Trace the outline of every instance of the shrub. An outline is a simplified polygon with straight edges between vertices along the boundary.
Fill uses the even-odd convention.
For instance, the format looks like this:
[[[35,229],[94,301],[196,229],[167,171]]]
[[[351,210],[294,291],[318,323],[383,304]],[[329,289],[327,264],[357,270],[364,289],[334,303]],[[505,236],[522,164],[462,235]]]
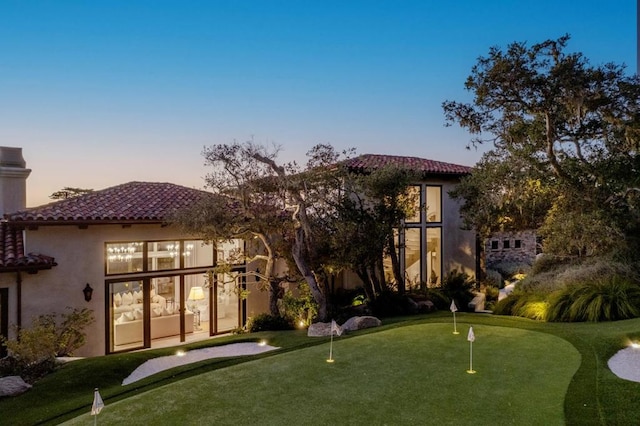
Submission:
[[[291,291],[286,291],[282,299],[282,315],[289,323],[293,324],[303,320],[307,326],[311,324],[313,320],[317,315],[317,304],[314,299],[306,282],[301,282],[298,286],[299,297],[295,297]]]
[[[443,292],[441,288],[430,288],[426,290],[426,298],[433,303],[436,309],[441,310],[449,309],[451,304],[451,299],[446,296]]]
[[[486,302],[494,302],[498,300],[500,290],[495,286],[489,285],[485,285],[484,290],[485,298]]]
[[[474,295],[473,292],[475,284],[467,274],[458,271],[454,269],[444,277],[442,288],[442,292],[449,300],[453,299],[460,310],[467,310],[469,302],[473,299]]]
[[[247,330],[250,332],[286,330],[294,328],[291,322],[281,316],[276,316],[266,313],[262,313],[248,319],[247,324]]]
[[[494,306],[493,314],[504,315],[518,316],[536,320],[546,320],[549,305],[544,294],[538,293],[533,293],[515,292],[507,297],[497,302]]]
[[[514,315],[514,307],[519,301],[523,294],[512,294],[495,303],[493,311],[494,315]]]
[[[491,269],[487,269],[486,274],[486,276],[484,282],[488,285],[490,285],[499,288],[503,288],[504,286],[504,281],[502,276],[498,271]]]
[[[502,278],[506,279],[510,279],[517,275],[522,274],[526,274],[531,270],[531,265],[524,263],[503,261],[501,262],[492,263],[488,269],[496,271],[500,274]]]
[[[564,257],[556,256],[544,253],[538,256],[531,267],[530,274],[534,275],[546,272],[549,272],[569,263],[568,258]]]
[[[2,339],[2,343],[8,348],[9,356],[3,360],[1,368],[4,374],[15,374],[34,381],[53,370],[56,364],[55,357],[72,355],[74,351],[85,343],[86,337],[84,328],[95,321],[91,310],[84,308],[82,309],[73,309],[67,314],[54,314],[41,315],[33,320],[30,327],[20,328],[15,328],[17,339]]]
[[[615,275],[599,282],[570,285],[552,295],[547,320],[552,321],[564,321],[568,322],[581,321],[611,321],[640,317],[640,285],[620,275]]]
[[[389,317],[413,313],[412,308],[408,299],[408,296],[398,294],[397,292],[389,291],[383,291],[373,300],[369,301],[369,307],[373,315],[380,317]]]

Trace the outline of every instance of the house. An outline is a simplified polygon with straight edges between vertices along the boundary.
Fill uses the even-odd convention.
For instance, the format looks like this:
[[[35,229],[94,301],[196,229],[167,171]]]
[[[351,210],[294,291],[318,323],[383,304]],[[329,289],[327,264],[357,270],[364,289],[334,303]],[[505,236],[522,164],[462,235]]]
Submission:
[[[463,223],[459,212],[460,206],[459,202],[450,197],[449,193],[462,177],[472,172],[470,167],[414,157],[366,154],[347,160],[348,167],[355,172],[363,172],[391,165],[417,172],[422,179],[411,186],[411,190],[418,194],[414,217],[408,218],[398,232],[396,245],[399,249],[400,268],[405,272],[405,280],[407,288],[425,285],[431,287],[441,285],[443,276],[453,270],[466,273],[472,277],[476,277],[476,241],[475,232],[463,229]],[[359,284],[359,280],[352,274],[347,274],[343,285],[347,288],[353,288]],[[389,278],[393,277],[390,259],[385,259],[385,275]]]
[[[1,224],[0,281],[0,334],[13,337],[10,325],[26,326],[38,315],[63,312],[68,308],[87,308],[92,310],[96,321],[86,329],[88,342],[76,353],[82,356],[94,356],[129,350],[170,345],[229,332],[244,325],[248,316],[268,311],[268,294],[257,290],[256,277],[244,275],[248,267],[245,263],[235,264],[229,274],[209,274],[210,269],[220,261],[235,258],[234,254],[245,249],[245,241],[239,240],[209,244],[184,233],[167,223],[173,212],[211,195],[207,192],[168,183],[131,182],[33,208],[25,209],[27,170],[21,148],[0,147],[0,207],[5,219]],[[412,283],[428,282],[437,285],[447,271],[457,269],[475,276],[475,233],[462,230],[458,203],[447,194],[461,176],[470,172],[468,167],[410,157],[364,155],[351,160],[349,165],[355,172],[391,163],[421,171],[423,180],[411,186],[421,196],[416,216],[407,221],[398,234],[401,265]],[[345,274],[340,285],[351,289],[358,285],[357,276]],[[247,298],[239,298],[237,288],[250,290]]]

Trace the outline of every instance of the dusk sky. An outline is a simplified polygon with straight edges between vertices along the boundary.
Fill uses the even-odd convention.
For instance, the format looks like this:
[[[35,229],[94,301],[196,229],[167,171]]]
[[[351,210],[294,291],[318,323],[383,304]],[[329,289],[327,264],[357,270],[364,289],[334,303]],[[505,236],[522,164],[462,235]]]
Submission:
[[[472,166],[482,153],[464,149],[470,136],[457,127],[445,128],[441,105],[444,100],[470,101],[463,84],[478,56],[486,55],[491,45],[504,47],[517,40],[532,44],[570,33],[569,52],[582,51],[593,65],[611,62],[628,65],[628,74],[636,73],[637,47],[636,0],[436,1],[317,0],[207,1],[70,1],[0,0],[0,146],[21,147],[31,175],[27,181],[28,207],[50,202],[49,195],[65,186],[100,189],[131,181],[169,182],[202,189],[207,171],[201,154],[204,146],[252,139],[258,143],[282,145],[281,160],[305,160],[304,154],[317,143],[328,143],[339,149],[354,147],[358,154],[370,153],[414,156]]]

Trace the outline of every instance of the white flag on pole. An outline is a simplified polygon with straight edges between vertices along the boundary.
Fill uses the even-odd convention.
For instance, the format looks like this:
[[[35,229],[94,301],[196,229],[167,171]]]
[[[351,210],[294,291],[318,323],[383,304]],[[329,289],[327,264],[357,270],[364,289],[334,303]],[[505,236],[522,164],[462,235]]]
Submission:
[[[331,325],[331,334],[333,335],[334,333],[334,331],[337,336],[341,336],[342,332],[343,331],[341,326],[338,325],[335,321],[336,320],[332,320]]]
[[[455,304],[454,300],[452,298],[452,301],[450,307],[451,312],[456,312],[458,309],[456,305]]]
[[[471,326],[469,329],[467,340],[470,342],[474,342],[475,340],[475,335]]]
[[[94,392],[94,398],[91,410],[91,415],[93,416],[98,415],[104,406],[104,403],[97,388],[96,388]]]

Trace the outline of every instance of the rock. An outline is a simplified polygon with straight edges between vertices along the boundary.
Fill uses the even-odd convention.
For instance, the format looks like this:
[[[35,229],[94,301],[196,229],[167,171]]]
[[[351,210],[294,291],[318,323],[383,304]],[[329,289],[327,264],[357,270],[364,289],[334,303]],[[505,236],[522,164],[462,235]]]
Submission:
[[[309,327],[307,333],[308,337],[315,337],[330,336],[331,330],[331,323],[317,322],[319,323],[312,323]]]
[[[429,300],[425,300],[427,301],[421,301],[417,303],[418,311],[420,313],[431,312],[435,310],[435,306],[433,302]]]
[[[6,377],[0,377],[0,397],[9,396],[16,396],[25,392],[33,387],[24,381],[20,376],[8,376]]]
[[[383,323],[377,318],[372,316],[356,316],[348,319],[342,326],[344,331],[352,331],[379,326]]]

